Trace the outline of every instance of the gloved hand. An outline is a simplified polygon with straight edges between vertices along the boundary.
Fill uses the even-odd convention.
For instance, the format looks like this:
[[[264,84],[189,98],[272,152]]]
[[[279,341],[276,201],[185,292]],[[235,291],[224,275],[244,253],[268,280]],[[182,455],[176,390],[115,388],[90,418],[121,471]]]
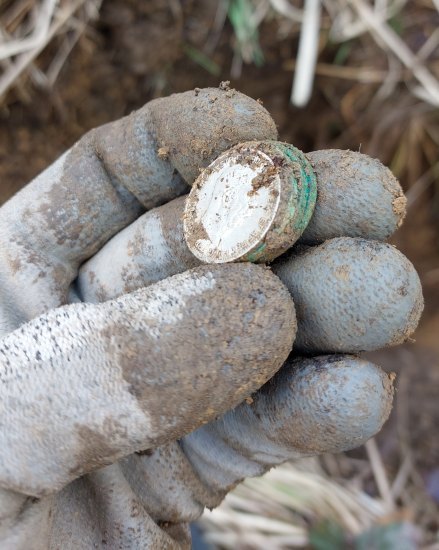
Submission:
[[[188,525],[207,507],[217,506],[227,492],[246,476],[255,476],[288,459],[356,447],[378,431],[390,412],[393,380],[373,364],[352,355],[339,355],[403,341],[414,330],[423,305],[419,281],[411,264],[391,246],[361,238],[336,238],[281,258],[273,267],[290,291],[268,268],[250,264],[203,266],[185,249],[181,226],[182,198],[200,171],[221,152],[242,141],[277,139],[273,121],[260,104],[237,92],[223,88],[189,92],[153,101],[128,117],[92,131],[0,209],[0,331],[0,545],[1,549],[184,548],[191,546]],[[318,175],[319,196],[316,211],[302,242],[312,244],[337,236],[386,238],[400,222],[402,198],[398,187],[378,163],[365,168],[353,153],[350,173],[339,153],[332,151],[309,155]],[[290,353],[297,333],[295,353],[282,368]],[[315,355],[304,359],[297,352]]]

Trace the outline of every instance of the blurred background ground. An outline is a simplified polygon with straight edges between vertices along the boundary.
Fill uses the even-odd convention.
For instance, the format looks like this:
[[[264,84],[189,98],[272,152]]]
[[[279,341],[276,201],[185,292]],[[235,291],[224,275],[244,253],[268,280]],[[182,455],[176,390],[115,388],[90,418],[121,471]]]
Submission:
[[[202,524],[213,542],[227,548],[269,548],[312,547],[325,550],[335,548],[439,548],[439,406],[439,130],[439,0],[324,0],[318,37],[316,75],[309,103],[302,108],[294,107],[289,100],[297,61],[299,34],[306,11],[302,1],[287,0],[79,0],[0,0],[0,202],[4,201],[91,128],[124,115],[153,98],[197,87],[216,86],[222,80],[232,80],[232,86],[264,103],[278,125],[281,138],[306,151],[322,148],[350,148],[380,158],[399,178],[408,196],[408,216],[393,242],[413,261],[421,277],[427,306],[414,343],[370,355],[377,363],[398,374],[398,393],[392,417],[376,440],[366,449],[285,468],[262,482],[249,482]]]

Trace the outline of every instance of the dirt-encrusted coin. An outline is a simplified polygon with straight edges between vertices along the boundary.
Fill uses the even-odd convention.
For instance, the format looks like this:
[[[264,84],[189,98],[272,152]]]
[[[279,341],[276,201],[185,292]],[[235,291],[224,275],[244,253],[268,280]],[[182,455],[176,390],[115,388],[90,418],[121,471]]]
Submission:
[[[310,164],[302,152],[290,145],[275,141],[259,141],[240,144],[223,153],[203,171],[195,182],[186,202],[184,221],[184,229],[187,245],[194,255],[205,263],[222,263],[236,261],[269,262],[287,250],[301,235],[309,222],[315,206],[317,190],[316,178]]]

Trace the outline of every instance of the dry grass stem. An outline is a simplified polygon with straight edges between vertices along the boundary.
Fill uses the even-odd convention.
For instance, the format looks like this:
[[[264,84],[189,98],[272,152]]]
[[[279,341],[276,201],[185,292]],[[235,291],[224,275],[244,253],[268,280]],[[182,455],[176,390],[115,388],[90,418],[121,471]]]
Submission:
[[[365,445],[376,483],[381,496],[385,504],[388,509],[389,513],[395,511],[395,503],[392,495],[388,478],[376,443],[374,439],[370,439]]]
[[[304,9],[304,15],[301,28],[296,65],[296,71],[294,77],[291,95],[291,103],[298,107],[304,107],[308,102],[312,93],[315,67],[318,51],[321,10],[321,4],[320,0],[305,0]]]
[[[46,39],[56,6],[58,0],[43,0],[36,16],[35,28],[29,37],[9,41],[0,45],[0,59],[5,59],[39,47],[43,44],[47,43]]]
[[[279,14],[293,21],[301,23],[303,20],[303,11],[293,6],[286,0],[268,0],[273,9]]]
[[[389,26],[384,24],[382,20],[376,14],[363,0],[348,0],[355,8],[360,16],[369,27],[374,37],[382,41],[392,52],[408,69],[412,71],[414,76],[421,84],[421,88],[415,90],[419,94],[420,92],[422,98],[435,106],[439,106],[439,82],[423,64],[420,60],[409,48],[406,44]]]
[[[398,472],[394,480],[390,489],[391,496],[394,501],[399,498],[404,490],[407,483],[409,479],[412,468],[412,459],[410,455],[407,455],[404,459]]]
[[[271,471],[261,478],[247,480],[228,495],[220,507],[212,511],[206,511],[202,518],[201,523],[207,534],[208,539],[223,548],[243,548],[250,547],[255,549],[301,547],[307,544],[309,522],[316,522],[323,519],[328,519],[338,524],[349,534],[353,536],[359,535],[389,513],[390,497],[382,500],[374,498],[352,484],[331,479],[324,471],[317,459],[306,459],[293,464],[287,463]],[[288,547],[275,538],[281,536],[291,538]],[[359,461],[363,468],[365,461]]]
[[[57,0],[44,0],[40,3],[34,2],[19,2],[5,15],[5,20],[1,22],[5,27],[0,29],[0,60],[2,60],[3,73],[0,77],[0,97],[4,95],[12,86],[16,85],[22,75],[27,72],[35,82],[42,86],[48,87],[53,85],[69,53],[85,29],[88,21],[96,17],[102,0],[71,0],[61,3]],[[46,75],[32,64],[50,42],[61,32],[73,29],[73,35],[65,39],[51,64]],[[14,32],[14,37],[7,31],[6,27],[10,27]],[[81,19],[75,19],[75,15],[81,10]],[[29,33],[30,22],[32,27]]]
[[[327,63],[317,63],[315,67],[315,74],[319,76],[323,76],[353,81],[357,81],[361,83],[370,84],[381,84],[387,75],[386,71],[377,69],[374,67],[358,67],[335,65]],[[292,60],[284,63],[284,68],[287,70],[297,70],[297,60]],[[398,81],[403,81],[403,75],[399,75]]]

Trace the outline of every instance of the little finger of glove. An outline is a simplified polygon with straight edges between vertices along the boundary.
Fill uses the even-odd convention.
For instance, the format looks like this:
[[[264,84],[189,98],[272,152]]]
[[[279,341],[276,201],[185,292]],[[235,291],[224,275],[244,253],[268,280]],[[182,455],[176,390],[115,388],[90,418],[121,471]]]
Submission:
[[[288,361],[277,374],[248,400],[216,420],[187,435],[177,444],[166,445],[146,454],[135,454],[119,462],[117,466],[128,480],[142,504],[155,521],[176,523],[195,520],[205,507],[214,508],[221,502],[227,492],[246,477],[259,476],[272,467],[286,461],[329,452],[340,452],[359,446],[379,431],[390,413],[393,394],[393,375],[388,375],[370,362],[352,356],[334,355]]]

